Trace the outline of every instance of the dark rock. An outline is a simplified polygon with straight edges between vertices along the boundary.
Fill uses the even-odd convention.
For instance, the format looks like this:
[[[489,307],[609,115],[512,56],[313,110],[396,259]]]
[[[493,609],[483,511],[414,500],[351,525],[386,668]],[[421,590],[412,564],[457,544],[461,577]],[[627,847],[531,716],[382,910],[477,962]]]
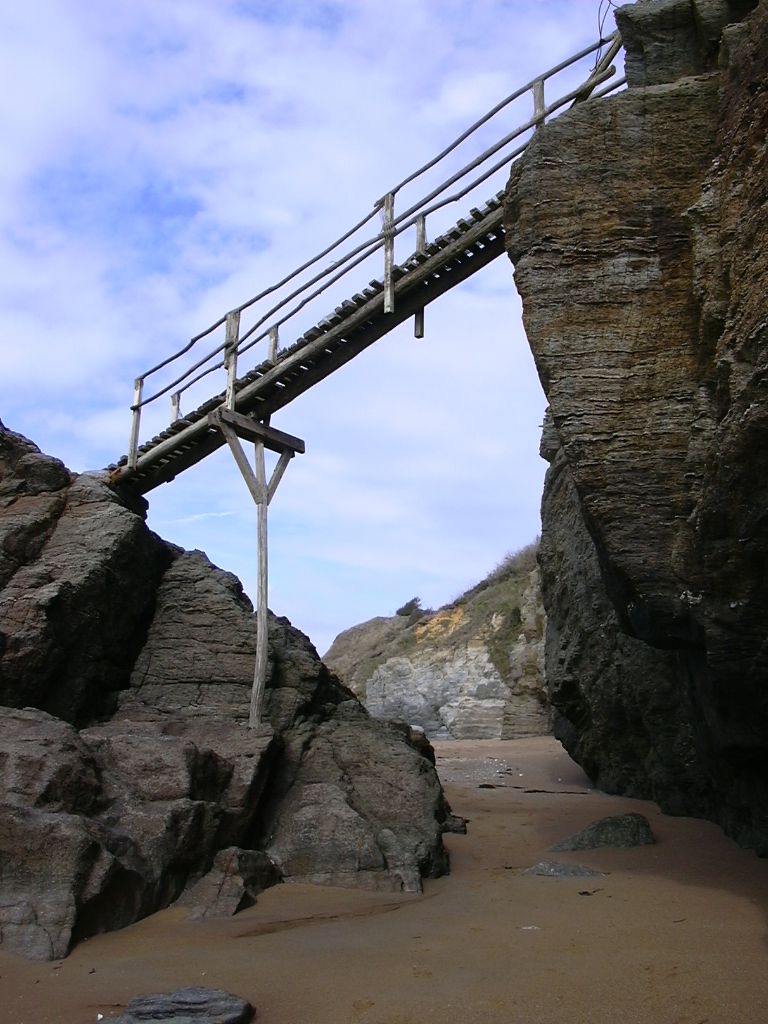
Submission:
[[[548,610],[546,641],[547,683],[554,708],[554,734],[599,789],[636,798],[652,798],[668,813],[712,814],[712,786],[702,761],[687,688],[680,685],[679,656],[673,651],[655,649],[623,632],[603,580],[597,551],[585,523],[581,505],[565,454],[558,448],[545,478],[540,549],[543,594]]]
[[[112,1019],[114,1024],[140,1024],[147,1021],[162,1021],[168,1024],[248,1024],[255,1017],[255,1009],[246,1001],[223,991],[198,988],[183,988],[171,993],[139,996],[132,998],[122,1015]]]
[[[241,910],[254,905],[259,893],[281,881],[282,875],[273,861],[264,852],[230,847],[217,853],[210,871],[186,891],[178,901],[178,905],[189,907],[191,918],[231,916]]]
[[[11,524],[13,559],[5,565],[6,584],[0,592],[0,703],[13,707],[35,706],[76,725],[114,710],[118,691],[128,686],[132,665],[144,642],[153,609],[155,593],[161,577],[173,557],[169,549],[145,525],[141,517],[127,509],[101,478],[82,474],[62,495],[19,496],[1,512],[0,521]],[[27,525],[39,511],[41,527],[36,531]]]
[[[603,847],[626,848],[654,844],[655,840],[647,818],[639,813],[628,813],[620,815],[607,817],[591,824],[581,831],[566,839],[559,841],[549,848],[551,852],[562,852]]]
[[[673,80],[584,104],[541,129],[511,174],[506,206],[506,234],[524,309],[526,331],[550,405],[558,443],[548,478],[540,556],[548,621],[547,669],[558,734],[600,786],[660,799],[668,811],[709,814],[742,843],[768,855],[768,648],[766,644],[768,537],[768,340],[764,300],[768,278],[768,165],[768,8],[760,3],[743,24],[723,30],[718,67],[707,48],[704,75],[680,78],[702,66],[676,67],[644,48],[646,81]],[[674,32],[682,4],[654,1],[624,11],[636,27],[663,15]],[[719,16],[713,5],[690,6],[696,32],[716,35]],[[570,533],[556,524],[558,507],[572,509]],[[676,43],[682,54],[693,54],[687,26]],[[752,4],[738,4],[731,13],[740,18]],[[550,429],[545,444],[548,455],[555,449]]]
[[[73,940],[79,936],[124,925],[147,913],[151,907],[146,900],[148,883],[128,840],[106,832],[95,823],[79,815],[46,812],[10,805],[0,805],[0,939],[5,949],[36,959],[58,959],[67,955]]]
[[[100,794],[101,786],[97,764],[91,751],[71,725],[35,709],[16,710],[0,707],[0,803],[40,809],[52,812],[89,813]]]
[[[673,82],[683,77],[701,75],[715,66],[723,28],[745,15],[756,6],[757,0],[732,1],[728,0],[644,0],[644,2],[627,4],[616,9],[616,19],[625,49],[625,71],[630,88],[640,88]]]
[[[524,872],[526,875],[530,875],[559,878],[582,877],[590,877],[603,876],[604,873],[591,869],[584,865],[577,865],[548,861],[543,861],[538,863]]]
[[[198,915],[233,913],[254,901],[259,892],[282,877],[398,891],[419,891],[422,877],[440,875],[449,865],[441,834],[460,825],[445,801],[434,767],[434,752],[422,733],[374,721],[320,661],[311,643],[285,619],[269,618],[269,669],[263,726],[247,728],[256,639],[253,610],[237,578],[214,567],[202,553],[174,549],[146,530],[140,502],[117,497],[100,476],[62,477],[28,441],[0,429],[5,504],[0,503],[0,537],[15,537],[5,585],[0,593],[0,940],[6,949],[41,958],[62,957],[79,938],[125,925],[180,898]],[[60,493],[43,488],[64,481]]]

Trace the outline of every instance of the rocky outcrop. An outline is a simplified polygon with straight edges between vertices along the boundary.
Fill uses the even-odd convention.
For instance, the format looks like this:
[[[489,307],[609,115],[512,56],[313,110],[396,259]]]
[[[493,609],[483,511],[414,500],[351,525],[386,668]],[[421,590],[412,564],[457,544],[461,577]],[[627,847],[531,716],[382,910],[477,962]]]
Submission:
[[[710,814],[742,842],[768,854],[768,652],[764,639],[768,600],[764,569],[768,547],[768,446],[766,273],[766,128],[768,124],[768,8],[761,2],[743,24],[723,25],[756,5],[649,0],[616,12],[627,47],[628,91],[576,108],[540,130],[512,174],[505,208],[508,245],[523,303],[526,330],[551,409],[541,560],[548,618],[547,670],[561,738],[594,779],[609,789],[656,797],[669,810]],[[574,594],[592,597],[575,608]]]
[[[428,743],[410,730],[375,721],[320,661],[310,642],[284,619],[269,616],[269,665],[264,724],[255,731],[246,727],[257,636],[252,608],[237,578],[214,567],[202,553],[171,548],[147,530],[140,508],[132,509],[98,477],[74,477],[24,439],[0,428],[0,520],[6,584],[0,593],[0,936],[4,948],[38,958],[62,957],[78,938],[125,925],[178,899],[196,916],[234,912],[252,903],[261,889],[280,880],[298,880],[399,891],[421,891],[421,878],[448,870],[442,832],[459,826],[444,799]],[[44,526],[34,527],[34,508],[44,514]],[[126,594],[125,618],[118,611]]]
[[[543,683],[544,617],[538,571],[532,547],[503,562],[486,580],[436,613],[379,617],[340,633],[323,659],[360,698],[372,716],[379,719],[401,721],[424,730],[430,739],[508,739],[550,732],[548,706]]]

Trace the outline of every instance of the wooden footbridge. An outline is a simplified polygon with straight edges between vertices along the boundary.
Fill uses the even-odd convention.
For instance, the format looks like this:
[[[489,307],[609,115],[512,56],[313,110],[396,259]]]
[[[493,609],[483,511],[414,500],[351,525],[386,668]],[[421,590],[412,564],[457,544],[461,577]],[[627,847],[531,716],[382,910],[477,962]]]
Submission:
[[[416,338],[424,336],[424,307],[504,253],[503,191],[487,201],[432,241],[427,241],[426,217],[464,198],[522,154],[534,130],[567,107],[590,98],[594,101],[625,84],[612,64],[622,46],[619,32],[578,52],[505,98],[433,159],[390,190],[367,215],[332,244],[290,274],[224,316],[135,380],[128,453],[109,469],[112,485],[141,495],[174,478],[227,443],[258,507],[259,579],[257,602],[257,654],[250,724],[260,721],[267,662],[267,507],[290,460],[304,449],[304,441],[269,426],[271,416],[412,316]],[[511,103],[527,93],[533,94],[533,116],[490,146],[396,217],[395,196],[406,186],[436,166]],[[383,249],[384,275],[354,293],[286,349],[279,346],[279,330],[320,295]],[[226,373],[226,388],[187,414],[180,412],[184,393],[217,370]],[[548,105],[545,101],[545,83],[588,59],[594,62],[579,84]],[[170,395],[170,426],[142,444],[140,438],[142,412]],[[353,248],[318,271],[313,269],[346,242],[358,238],[368,223],[380,214],[383,222],[379,234],[353,243]],[[415,227],[416,249],[401,265],[394,262],[395,237]],[[266,358],[237,376],[245,355],[262,339],[268,344]],[[282,296],[244,331],[242,320],[268,298]],[[201,341],[218,333],[224,337],[214,349],[199,357],[190,354]],[[281,456],[268,483],[265,474],[264,447]],[[185,366],[172,380],[145,396],[148,379],[161,379]],[[241,439],[255,443],[255,465],[253,469],[241,445]],[[455,184],[459,190],[445,196]]]

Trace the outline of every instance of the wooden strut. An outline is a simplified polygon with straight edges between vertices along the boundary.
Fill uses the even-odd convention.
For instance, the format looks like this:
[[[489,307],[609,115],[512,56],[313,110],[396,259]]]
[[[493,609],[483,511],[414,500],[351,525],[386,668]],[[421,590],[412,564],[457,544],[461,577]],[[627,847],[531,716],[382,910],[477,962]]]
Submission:
[[[420,255],[426,255],[426,218],[424,214],[419,214],[417,221],[417,230],[416,253]],[[419,339],[424,339],[424,307],[422,307],[414,314],[414,338]]]
[[[253,420],[223,406],[208,414],[208,423],[222,432],[257,507],[258,576],[256,614],[257,622],[257,646],[248,724],[251,729],[259,726],[262,717],[267,669],[268,641],[268,553],[267,510],[290,460],[298,453],[304,454],[305,446],[303,440]],[[280,457],[267,484],[265,466],[265,448],[278,452]],[[240,437],[255,442],[255,463],[252,469],[240,442]]]
[[[383,225],[384,245],[384,313],[388,314],[394,312],[394,282],[393,277],[394,255],[394,193],[388,193],[384,199],[384,221]]]

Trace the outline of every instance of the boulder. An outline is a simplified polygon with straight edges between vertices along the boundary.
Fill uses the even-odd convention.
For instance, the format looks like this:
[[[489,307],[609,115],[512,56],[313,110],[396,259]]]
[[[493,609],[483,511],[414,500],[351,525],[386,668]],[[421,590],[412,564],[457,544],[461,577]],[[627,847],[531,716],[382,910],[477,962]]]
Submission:
[[[181,899],[194,916],[232,913],[252,903],[262,889],[284,878],[392,890],[420,891],[421,879],[449,869],[441,833],[457,828],[435,773],[433,752],[424,734],[374,721],[322,663],[310,642],[284,619],[270,615],[268,669],[264,722],[257,730],[247,726],[256,642],[254,611],[237,578],[213,566],[201,552],[183,552],[150,533],[143,520],[144,506],[129,495],[116,495],[99,474],[74,477],[25,439],[0,428],[0,538],[10,538],[0,601],[0,943],[6,949],[42,959],[65,956],[76,939],[125,925]],[[35,506],[44,523],[34,529]]]
[[[139,1024],[150,1021],[161,1021],[167,1024],[248,1024],[254,1019],[255,1011],[252,1005],[246,1001],[223,991],[198,988],[183,988],[170,993],[137,996],[130,1000],[123,1014],[116,1018],[111,1018],[113,1024]]]
[[[281,880],[281,873],[272,860],[262,851],[230,847],[217,852],[210,871],[186,890],[179,900],[178,905],[190,907],[190,918],[197,919],[211,917],[231,916],[239,911],[255,904],[258,894]]]
[[[574,835],[558,842],[550,847],[550,852],[563,852],[604,847],[619,848],[629,848],[644,845],[650,845],[656,842],[646,817],[635,812],[620,815],[610,816],[593,823]]]

